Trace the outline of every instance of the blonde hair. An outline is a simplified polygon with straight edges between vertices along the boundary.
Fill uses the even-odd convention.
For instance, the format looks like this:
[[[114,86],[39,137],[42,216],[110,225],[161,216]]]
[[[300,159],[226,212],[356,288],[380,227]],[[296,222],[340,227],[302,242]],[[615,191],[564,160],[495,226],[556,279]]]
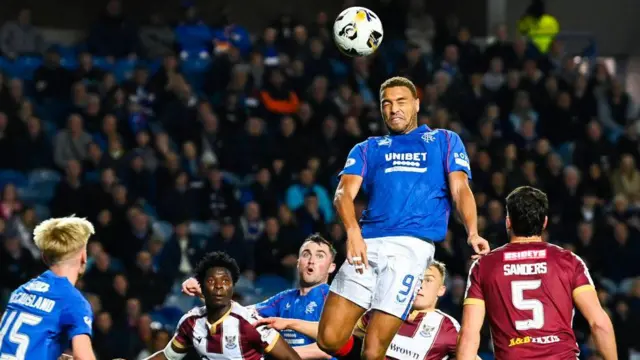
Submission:
[[[443,285],[445,282],[447,273],[445,264],[439,261],[434,260],[429,266],[430,267],[435,267],[441,275]]]
[[[381,84],[380,89],[380,97],[382,97],[382,92],[388,88],[395,87],[405,87],[409,89],[414,99],[418,98],[417,91],[415,86],[412,81],[407,78],[399,76],[397,76],[388,79]]]
[[[93,224],[84,218],[76,217],[73,215],[68,217],[54,218],[44,221],[37,225],[33,232],[35,245],[40,249],[45,260],[49,265],[64,260],[73,255],[85,247],[88,243],[89,237],[95,233]]]

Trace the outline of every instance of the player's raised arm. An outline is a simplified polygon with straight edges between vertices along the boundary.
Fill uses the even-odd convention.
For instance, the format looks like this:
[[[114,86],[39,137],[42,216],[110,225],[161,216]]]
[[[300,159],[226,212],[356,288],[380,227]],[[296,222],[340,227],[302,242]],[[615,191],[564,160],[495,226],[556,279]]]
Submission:
[[[474,250],[477,255],[483,255],[489,252],[489,245],[487,241],[479,236],[477,225],[477,209],[475,199],[472,191],[469,185],[469,180],[471,176],[470,163],[465,149],[461,139],[456,133],[449,131],[444,132],[446,148],[442,147],[445,162],[444,166],[448,175],[449,189],[457,212],[460,216],[466,229],[468,237],[468,243]]]
[[[360,189],[367,171],[366,155],[367,149],[366,143],[359,143],[351,151],[348,157],[343,170],[340,174],[341,178],[335,193],[334,200],[334,205],[342,221],[347,233],[347,259],[350,264],[355,265],[358,272],[362,273],[364,268],[368,267],[366,245],[362,237],[361,230],[356,217],[354,201]]]
[[[575,305],[588,322],[596,347],[605,360],[618,360],[615,336],[612,322],[600,303],[588,269],[584,263],[578,256],[574,255],[575,263],[575,269],[573,279],[573,298]]]

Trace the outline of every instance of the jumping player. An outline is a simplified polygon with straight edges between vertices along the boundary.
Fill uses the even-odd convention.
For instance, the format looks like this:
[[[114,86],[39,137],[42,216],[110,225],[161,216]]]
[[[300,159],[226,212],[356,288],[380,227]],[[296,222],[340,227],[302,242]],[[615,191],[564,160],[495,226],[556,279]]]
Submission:
[[[438,360],[455,356],[456,342],[460,325],[454,318],[436,309],[436,305],[439,297],[443,296],[446,290],[444,283],[446,275],[446,269],[443,263],[434,261],[424,273],[424,280],[413,304],[412,312],[404,322],[387,350],[386,359],[390,360],[413,359]],[[342,359],[360,359],[360,352],[361,344],[370,320],[370,313],[365,313],[354,329],[354,344],[351,353],[342,357]],[[270,318],[261,320],[261,322],[268,323],[270,327],[280,330],[291,329],[302,332],[308,331],[309,327],[304,321],[289,319]],[[303,359],[316,359],[307,353],[307,346],[295,348]],[[311,336],[316,336],[316,332],[307,334]]]
[[[240,305],[231,300],[234,290],[234,286],[239,277],[240,271],[234,259],[222,252],[214,252],[206,255],[196,268],[196,278],[202,286],[205,306],[192,309],[179,321],[174,337],[164,350],[151,356],[146,360],[179,360],[184,358],[190,348],[194,348],[201,359],[218,360],[260,360],[267,353],[275,359],[286,360],[301,359],[297,354],[285,341],[281,341],[277,331],[262,326],[254,327],[259,318],[255,312]]]
[[[328,280],[329,276],[336,268],[334,261],[336,253],[335,249],[329,241],[317,234],[313,234],[305,239],[299,250],[297,266],[299,281],[298,288],[283,291],[260,303],[247,307],[254,308],[261,317],[268,318],[278,317],[303,320],[314,327],[313,334],[317,333],[317,326],[329,289]],[[313,358],[332,358],[319,349],[315,341],[315,335],[311,337],[291,329],[282,332],[283,337],[291,347],[305,346],[306,353]],[[183,292],[191,296],[201,296],[201,289],[196,279],[190,278],[181,284]]]
[[[471,176],[469,161],[463,143],[457,134],[447,130],[433,130],[425,126],[416,127],[419,102],[414,84],[406,78],[394,77],[384,82],[380,88],[381,111],[390,135],[370,138],[354,147],[347,158],[335,196],[334,203],[347,232],[347,260],[334,279],[319,323],[318,344],[325,352],[340,356],[350,352],[354,344],[350,338],[353,327],[366,310],[372,309],[362,351],[363,358],[369,360],[383,360],[391,341],[409,313],[424,272],[434,257],[434,242],[442,241],[445,237],[452,200],[467,230],[469,243],[477,254],[486,254],[489,250],[488,242],[478,235],[476,205],[468,180]],[[369,203],[358,225],[354,208],[354,200],[361,187],[369,193]]]
[[[541,235],[547,223],[548,199],[543,192],[531,187],[519,187],[507,196],[506,224],[510,237],[510,242],[474,262],[470,269],[464,304],[462,326],[456,360],[472,359],[479,347],[480,333],[486,310],[489,320],[496,359],[523,359],[574,360],[578,357],[579,351],[572,327],[574,304],[588,321],[599,353],[607,360],[617,360],[616,342],[611,321],[601,306],[588,270],[584,262],[573,253],[554,245],[543,242]]]
[[[93,314],[89,303],[75,287],[77,280],[84,274],[87,261],[87,241],[94,232],[94,227],[89,221],[74,216],[47,220],[39,224],[34,231],[34,242],[41,252],[43,261],[49,265],[49,270],[17,288],[11,295],[5,312],[0,321],[0,359],[32,359],[55,360],[59,358],[64,350],[68,348],[70,342],[74,359],[87,360],[95,360],[91,342]]]

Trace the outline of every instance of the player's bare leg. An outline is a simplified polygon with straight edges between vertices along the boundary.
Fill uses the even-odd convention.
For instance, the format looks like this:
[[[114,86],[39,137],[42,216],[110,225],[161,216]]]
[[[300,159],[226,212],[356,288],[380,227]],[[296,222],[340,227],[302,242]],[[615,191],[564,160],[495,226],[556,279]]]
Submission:
[[[364,340],[362,354],[362,359],[367,360],[384,360],[386,352],[396,334],[403,323],[403,320],[397,317],[378,310],[372,310],[370,321],[367,327],[367,331]]]
[[[357,322],[365,311],[365,309],[346,299],[330,291],[327,297],[319,323],[318,330],[317,343],[321,350],[329,354],[335,354],[341,350],[346,345],[350,338]]]

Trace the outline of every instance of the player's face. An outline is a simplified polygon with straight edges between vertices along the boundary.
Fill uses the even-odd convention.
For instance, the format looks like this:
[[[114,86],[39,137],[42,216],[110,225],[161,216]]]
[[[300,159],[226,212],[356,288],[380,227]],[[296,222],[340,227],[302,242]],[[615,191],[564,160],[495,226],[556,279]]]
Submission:
[[[230,303],[233,293],[233,282],[231,274],[226,268],[218,267],[214,267],[207,271],[202,289],[205,300],[206,307],[222,307],[226,306]]]
[[[381,111],[386,125],[391,132],[395,134],[403,134],[409,132],[417,127],[417,113],[419,110],[419,100],[415,98],[409,88],[401,86],[386,88],[381,95]]]
[[[446,288],[443,284],[442,276],[437,268],[430,266],[425,273],[422,285],[417,295],[413,305],[413,309],[420,311],[434,308],[438,298],[444,294]]]
[[[301,286],[312,286],[326,282],[328,279],[329,274],[335,270],[335,264],[333,264],[333,260],[330,249],[326,244],[320,244],[310,241],[308,241],[301,247],[298,260],[298,270],[300,277]]]

